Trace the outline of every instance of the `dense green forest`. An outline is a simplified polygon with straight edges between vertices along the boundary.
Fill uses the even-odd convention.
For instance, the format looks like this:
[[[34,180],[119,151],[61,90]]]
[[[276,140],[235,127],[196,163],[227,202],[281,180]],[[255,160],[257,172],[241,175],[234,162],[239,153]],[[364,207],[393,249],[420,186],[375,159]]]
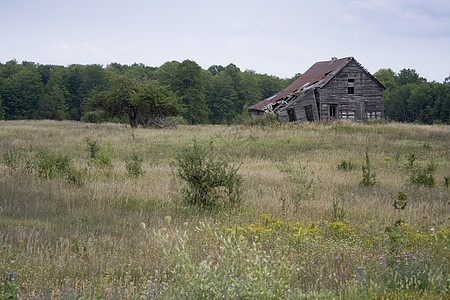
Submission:
[[[80,120],[93,122],[110,121],[128,121],[133,126],[148,124],[158,116],[168,114],[180,115],[176,121],[188,124],[238,124],[242,122],[242,113],[247,107],[273,95],[293,82],[300,74],[288,79],[283,79],[249,70],[241,71],[234,63],[227,66],[214,65],[205,70],[192,60],[166,62],[159,67],[150,67],[142,64],[124,65],[115,62],[105,67],[99,65],[81,65],[75,64],[68,66],[46,65],[30,62],[19,62],[12,60],[0,65],[0,119],[12,120],[30,119]],[[403,69],[397,74],[390,69],[380,69],[374,75],[386,86],[385,99],[385,117],[400,122],[440,123],[450,124],[450,77],[446,78],[443,83],[429,82],[411,69]]]

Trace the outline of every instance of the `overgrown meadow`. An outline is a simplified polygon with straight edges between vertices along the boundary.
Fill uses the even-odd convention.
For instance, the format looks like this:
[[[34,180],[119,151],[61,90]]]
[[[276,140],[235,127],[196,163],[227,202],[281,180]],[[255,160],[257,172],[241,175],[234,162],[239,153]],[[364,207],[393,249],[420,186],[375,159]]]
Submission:
[[[377,299],[448,299],[450,294],[449,225],[450,127],[389,123],[370,124],[339,122],[259,126],[180,126],[174,129],[131,129],[125,125],[46,121],[0,121],[0,299],[154,299],[300,299],[304,298]],[[231,204],[219,197],[214,205],[200,207],[185,200],[186,183],[177,175],[177,159],[183,149],[189,149],[195,144],[213,147],[214,157],[227,162],[241,174],[240,201]]]

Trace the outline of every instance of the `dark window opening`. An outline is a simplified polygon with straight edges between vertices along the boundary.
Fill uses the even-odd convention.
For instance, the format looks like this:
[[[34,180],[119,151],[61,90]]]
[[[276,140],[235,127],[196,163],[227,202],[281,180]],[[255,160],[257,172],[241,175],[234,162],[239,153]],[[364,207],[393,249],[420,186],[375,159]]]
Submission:
[[[313,110],[312,105],[306,105],[308,106],[304,106],[305,113],[307,121],[314,121]]]
[[[297,116],[296,118],[295,110],[291,109],[287,111],[288,115],[289,122],[292,122],[297,121]]]
[[[337,114],[337,105],[329,105],[329,117],[334,118],[336,118]]]
[[[354,94],[354,87],[350,87],[349,85],[348,90],[348,94]]]
[[[348,94],[354,94],[354,85],[355,79],[348,79]]]

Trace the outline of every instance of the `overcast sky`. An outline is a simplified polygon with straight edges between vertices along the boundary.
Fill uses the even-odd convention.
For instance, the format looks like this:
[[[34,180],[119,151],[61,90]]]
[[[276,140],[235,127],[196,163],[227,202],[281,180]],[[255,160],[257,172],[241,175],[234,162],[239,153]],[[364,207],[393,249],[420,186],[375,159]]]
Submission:
[[[7,0],[0,0],[0,63],[13,59],[31,61],[43,64],[69,65],[74,63],[107,65],[112,62],[124,64],[142,63],[148,66],[159,66],[168,61],[194,60],[205,69],[214,64],[225,66],[234,62],[242,71],[249,69],[285,78],[306,71],[314,62],[344,57],[353,56],[372,73],[382,68],[391,68],[396,72],[404,68],[415,69],[422,77],[441,82],[450,75],[450,0],[444,0],[310,0],[306,1],[282,0],[173,0]]]

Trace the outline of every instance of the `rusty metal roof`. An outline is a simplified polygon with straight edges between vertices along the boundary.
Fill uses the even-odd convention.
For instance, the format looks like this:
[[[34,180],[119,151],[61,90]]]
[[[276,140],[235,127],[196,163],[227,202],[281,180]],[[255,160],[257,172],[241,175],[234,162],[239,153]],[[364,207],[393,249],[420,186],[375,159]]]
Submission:
[[[348,63],[354,57],[348,57],[339,59],[334,59],[327,61],[317,62],[313,65],[300,77],[290,85],[286,88],[273,96],[266,99],[248,108],[251,110],[262,110],[272,103],[274,103],[282,99],[290,96],[293,92],[301,90],[314,85],[321,87],[324,85]]]

